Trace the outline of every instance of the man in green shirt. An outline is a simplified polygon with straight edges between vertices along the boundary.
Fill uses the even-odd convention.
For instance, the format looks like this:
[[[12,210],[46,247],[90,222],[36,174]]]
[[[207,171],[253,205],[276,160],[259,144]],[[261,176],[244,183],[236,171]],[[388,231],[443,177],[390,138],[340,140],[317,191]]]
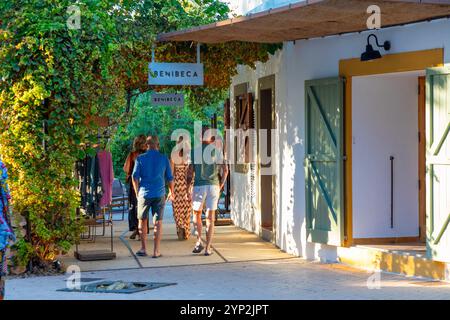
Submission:
[[[192,179],[194,179],[193,187],[190,188],[189,195],[193,201],[194,221],[197,231],[197,241],[192,253],[201,253],[205,248],[205,255],[208,256],[212,254],[211,245],[214,231],[215,213],[217,209],[220,194],[228,175],[228,166],[224,163],[223,151],[215,143],[215,138],[205,125],[202,129],[202,146],[192,150],[191,159],[187,175],[188,185],[191,185]],[[202,215],[203,209],[206,209],[206,247],[203,245],[201,237],[202,233]]]

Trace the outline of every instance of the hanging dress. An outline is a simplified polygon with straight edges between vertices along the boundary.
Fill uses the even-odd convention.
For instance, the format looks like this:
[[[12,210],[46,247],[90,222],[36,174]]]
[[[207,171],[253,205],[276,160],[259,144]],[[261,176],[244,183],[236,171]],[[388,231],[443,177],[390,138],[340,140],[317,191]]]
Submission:
[[[6,275],[7,271],[6,251],[10,243],[15,240],[14,234],[12,229],[10,225],[10,219],[11,209],[9,203],[11,199],[7,182],[8,176],[6,167],[0,159],[0,300],[2,300],[4,296],[4,276]]]
[[[188,197],[187,172],[189,164],[175,164],[174,167],[174,196],[173,205],[174,217],[176,224],[178,237],[180,240],[184,239],[186,240],[190,238],[191,232],[190,222],[191,224],[192,202]]]

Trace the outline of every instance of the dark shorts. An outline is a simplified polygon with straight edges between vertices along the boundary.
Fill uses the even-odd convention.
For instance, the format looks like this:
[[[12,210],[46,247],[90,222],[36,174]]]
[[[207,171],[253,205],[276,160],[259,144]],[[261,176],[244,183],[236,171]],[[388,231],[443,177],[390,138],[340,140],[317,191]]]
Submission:
[[[138,197],[138,205],[137,209],[138,209],[137,215],[139,220],[145,220],[149,218],[149,213],[151,209],[152,215],[156,221],[162,221],[164,213],[165,205],[165,197],[145,199],[146,198]]]

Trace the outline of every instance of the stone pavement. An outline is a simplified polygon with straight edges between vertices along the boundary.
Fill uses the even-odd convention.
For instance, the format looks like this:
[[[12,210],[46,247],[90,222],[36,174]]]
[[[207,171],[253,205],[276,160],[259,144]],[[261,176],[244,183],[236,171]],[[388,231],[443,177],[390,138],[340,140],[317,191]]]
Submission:
[[[37,299],[41,300],[68,299],[90,300],[101,299],[191,299],[196,300],[211,299],[236,300],[281,299],[347,299],[351,300],[368,299],[450,299],[450,284],[413,279],[391,274],[380,274],[380,282],[370,282],[371,287],[380,287],[380,289],[369,289],[367,283],[369,278],[376,279],[374,275],[361,270],[337,264],[322,264],[308,261],[288,255],[269,243],[263,241],[253,234],[239,229],[233,226],[217,227],[214,244],[215,254],[209,257],[191,254],[195,240],[178,241],[170,208],[167,208],[162,247],[163,258],[158,259],[146,258],[138,258],[132,253],[139,249],[139,242],[128,239],[127,225],[125,221],[115,223],[115,236],[114,245],[117,259],[111,261],[81,262],[73,258],[73,252],[60,258],[65,266],[76,265],[80,267],[84,284],[97,280],[156,282],[176,283],[176,285],[133,294],[112,294],[61,292],[56,290],[66,288],[67,276],[38,277],[23,279],[9,279],[6,283],[6,299]],[[100,236],[95,243],[83,243],[80,250],[95,250],[108,247],[108,239]]]
[[[114,222],[114,251],[117,255],[116,260],[82,262],[74,258],[73,249],[66,255],[59,258],[64,266],[77,265],[83,271],[97,271],[139,268],[213,264],[231,262],[291,258],[292,256],[283,252],[271,244],[262,240],[254,234],[244,231],[233,226],[224,226],[216,227],[213,245],[215,253],[209,257],[193,255],[192,250],[196,241],[194,235],[187,241],[178,241],[176,233],[176,229],[173,219],[172,208],[169,204],[166,208],[163,229],[163,238],[161,244],[161,252],[164,256],[158,260],[150,257],[137,257],[134,253],[140,249],[140,241],[129,239],[128,225],[127,220]],[[109,231],[107,227],[107,237],[97,237],[95,243],[83,242],[79,247],[79,251],[109,249],[110,245]],[[148,241],[148,252],[151,256],[153,247],[152,232]],[[99,235],[101,230],[97,230]]]
[[[303,299],[309,300],[336,299],[352,300],[369,299],[386,299],[390,300],[403,299],[450,299],[450,284],[415,280],[388,274],[381,274],[380,289],[368,289],[367,280],[372,274],[339,265],[326,265],[304,261],[298,258],[276,260],[227,263],[204,265],[148,268],[92,272],[86,272],[81,275],[85,278],[99,278],[107,280],[139,281],[177,283],[176,285],[133,294],[113,294],[58,292],[56,290],[65,288],[66,276],[61,276],[8,280],[6,288],[6,299],[37,299],[41,300],[54,299],[101,300],[105,299],[130,300],[141,299],[156,300],[160,299],[201,300],[207,299],[234,300],[248,299],[252,300]]]

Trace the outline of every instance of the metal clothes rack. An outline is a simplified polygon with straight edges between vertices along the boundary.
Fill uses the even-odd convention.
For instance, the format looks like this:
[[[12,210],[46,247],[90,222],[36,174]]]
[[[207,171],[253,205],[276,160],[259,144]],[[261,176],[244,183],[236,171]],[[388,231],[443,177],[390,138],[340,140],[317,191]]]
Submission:
[[[111,260],[116,258],[116,254],[114,251],[114,232],[112,208],[112,203],[103,208],[99,208],[97,203],[100,197],[97,191],[98,186],[93,190],[89,190],[91,194],[87,195],[87,188],[82,189],[82,204],[84,207],[78,209],[79,217],[82,221],[86,231],[81,234],[79,241],[76,242],[76,246],[74,254],[75,258],[81,261]],[[110,246],[109,250],[101,250],[79,251],[79,245],[81,241],[87,241],[91,243],[95,243],[98,236],[106,237],[106,228],[110,227]],[[101,149],[105,149],[110,137],[108,129],[105,129],[103,133],[101,133],[99,128],[97,137],[98,139],[96,147],[98,153]],[[87,158],[82,161],[85,161],[80,182],[80,188],[85,184],[90,183],[92,188],[92,181],[90,181],[90,177],[92,168],[88,168],[88,163]],[[101,139],[107,139],[105,142],[105,148],[101,148],[102,144]],[[87,201],[88,197],[92,197],[92,203]],[[99,235],[97,231],[101,227],[101,234]],[[82,211],[84,211],[84,215],[80,215]]]

